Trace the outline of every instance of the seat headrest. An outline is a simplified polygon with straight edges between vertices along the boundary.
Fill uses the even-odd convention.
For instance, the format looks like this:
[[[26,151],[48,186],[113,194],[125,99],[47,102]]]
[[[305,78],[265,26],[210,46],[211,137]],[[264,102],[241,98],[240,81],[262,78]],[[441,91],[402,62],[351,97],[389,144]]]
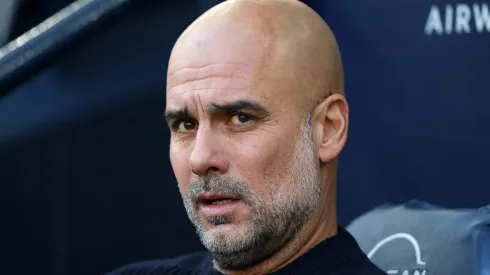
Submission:
[[[385,204],[359,217],[346,228],[356,239],[363,250],[374,263],[389,274],[410,275],[490,275],[490,205],[476,209],[447,209],[421,201],[414,200],[400,205]]]

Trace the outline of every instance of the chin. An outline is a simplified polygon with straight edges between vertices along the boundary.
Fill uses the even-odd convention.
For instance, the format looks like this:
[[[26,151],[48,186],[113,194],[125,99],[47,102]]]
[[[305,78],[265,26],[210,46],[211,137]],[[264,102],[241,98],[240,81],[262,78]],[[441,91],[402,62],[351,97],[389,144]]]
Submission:
[[[238,230],[238,226],[232,223],[225,223],[227,224],[212,225],[208,225],[207,231],[206,233],[212,235],[210,236],[219,235],[223,235],[230,236]]]
[[[211,236],[209,237],[225,238],[229,240],[236,239],[241,239],[240,236],[246,235],[247,229],[243,224],[227,223],[226,224],[212,225],[210,224],[207,230],[206,235]]]
[[[204,233],[202,237],[202,241],[206,248],[212,252],[218,252],[222,253],[227,252],[236,252],[237,249],[242,246],[242,244],[250,242],[250,230],[244,225],[230,223],[228,224],[213,225],[208,229]]]

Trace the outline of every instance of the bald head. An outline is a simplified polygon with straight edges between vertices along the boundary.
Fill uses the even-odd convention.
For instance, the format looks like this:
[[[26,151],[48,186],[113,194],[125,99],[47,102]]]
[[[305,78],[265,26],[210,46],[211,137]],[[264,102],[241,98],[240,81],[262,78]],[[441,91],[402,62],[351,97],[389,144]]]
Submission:
[[[272,96],[285,96],[298,95],[302,102],[311,107],[312,103],[332,93],[343,93],[343,77],[342,64],[336,41],[331,31],[319,15],[306,5],[297,0],[234,0],[221,3],[205,13],[186,29],[175,45],[170,60],[168,74],[169,88],[183,80],[174,76],[181,68],[196,67],[217,62],[224,62],[238,66],[244,66],[253,71],[254,84],[258,85],[263,81],[276,81],[288,87],[279,91],[274,91]]]

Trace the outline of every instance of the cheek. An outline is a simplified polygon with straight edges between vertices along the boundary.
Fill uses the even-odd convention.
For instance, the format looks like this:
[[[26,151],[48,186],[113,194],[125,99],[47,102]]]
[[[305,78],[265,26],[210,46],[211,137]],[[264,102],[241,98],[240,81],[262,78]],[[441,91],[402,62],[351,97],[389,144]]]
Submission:
[[[170,157],[171,165],[178,183],[178,186],[182,191],[187,192],[189,188],[190,182],[190,178],[191,172],[189,162],[189,157],[188,153],[182,150],[175,146],[170,146]]]
[[[237,147],[233,155],[238,169],[242,177],[246,179],[248,183],[259,189],[262,187],[267,187],[268,184],[274,184],[278,179],[283,178],[285,170],[289,169],[294,151],[294,138],[289,138],[284,136],[272,135],[255,135],[248,138]]]

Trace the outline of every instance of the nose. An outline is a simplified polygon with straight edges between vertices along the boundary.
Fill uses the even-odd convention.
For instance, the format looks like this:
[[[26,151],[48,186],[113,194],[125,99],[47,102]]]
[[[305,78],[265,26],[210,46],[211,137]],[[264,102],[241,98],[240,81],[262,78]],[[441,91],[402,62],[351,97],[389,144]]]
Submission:
[[[209,130],[211,129],[199,128],[196,135],[193,151],[190,156],[190,167],[193,173],[200,176],[206,176],[214,173],[219,174],[223,174],[227,172],[229,164],[224,155],[222,146],[219,141],[218,137]]]

